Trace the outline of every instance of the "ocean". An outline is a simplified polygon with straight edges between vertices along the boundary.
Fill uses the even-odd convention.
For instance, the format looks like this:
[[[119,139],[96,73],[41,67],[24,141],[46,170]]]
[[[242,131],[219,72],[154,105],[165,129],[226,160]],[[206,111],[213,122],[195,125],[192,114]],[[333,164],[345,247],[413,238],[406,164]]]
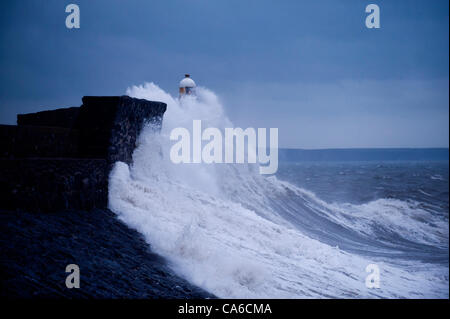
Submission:
[[[192,283],[221,298],[449,298],[448,239],[448,161],[339,161],[335,160],[303,161],[281,157],[277,174],[270,176],[260,175],[255,164],[175,164],[170,161],[170,131],[176,127],[192,127],[192,120],[201,119],[207,126],[221,128],[234,126],[226,115],[226,109],[212,91],[198,87],[197,97],[178,100],[152,83],[127,89],[129,96],[165,102],[168,106],[160,133],[155,133],[151,127],[146,127],[141,134],[131,165],[117,161],[110,175],[109,186],[109,207],[122,222],[141,233],[154,252],[164,257],[175,272]],[[374,265],[379,271],[379,288],[368,287],[366,280],[370,274],[366,270]]]
[[[350,245],[343,239],[327,240],[330,244],[337,245],[348,250],[369,256],[386,255],[392,258],[415,260],[448,265],[448,237],[444,236],[431,245],[424,239],[423,243],[418,243],[420,237],[426,238],[427,233],[422,231],[423,225],[432,225],[433,220],[448,226],[449,202],[448,161],[353,161],[343,162],[326,161],[322,162],[285,162],[281,164],[277,176],[281,180],[287,181],[297,186],[312,192],[319,198],[328,204],[352,212],[360,218],[365,214],[368,219],[365,228],[369,223],[374,230],[375,235],[368,239],[376,239],[375,247],[380,249],[373,250],[366,246],[362,249],[353,245],[364,240],[363,238],[352,238]],[[319,232],[309,231],[305,227],[303,231],[308,232],[310,236],[323,239],[328,237]],[[391,219],[399,229],[392,229],[392,225],[386,225]],[[304,223],[300,221],[296,222],[300,225]]]

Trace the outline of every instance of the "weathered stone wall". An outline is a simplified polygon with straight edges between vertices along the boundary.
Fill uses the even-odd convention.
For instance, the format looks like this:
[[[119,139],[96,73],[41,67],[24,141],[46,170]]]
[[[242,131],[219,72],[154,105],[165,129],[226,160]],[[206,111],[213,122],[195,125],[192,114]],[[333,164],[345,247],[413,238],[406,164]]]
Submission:
[[[12,159],[16,158],[43,157],[68,157],[75,158],[79,157],[79,131],[60,127],[19,126],[9,125],[0,125],[0,158],[7,158]]]
[[[83,104],[80,109],[80,114],[76,126],[80,133],[80,150],[83,157],[106,158],[111,164],[119,160],[130,164],[137,138],[143,126],[147,123],[152,123],[157,130],[161,127],[162,117],[166,109],[166,104],[161,102],[153,102],[141,99],[131,98],[127,96],[121,96],[119,97],[83,97]]]
[[[154,254],[142,236],[115,218],[115,214],[107,209],[108,179],[111,166],[117,160],[130,162],[136,139],[146,122],[153,122],[155,130],[159,129],[166,104],[122,97],[85,97],[81,108],[73,108],[22,115],[18,116],[18,126],[0,125],[0,271],[1,275],[0,296],[10,299],[21,298],[215,298],[206,292],[190,284],[172,271],[162,258]],[[65,267],[73,262],[81,268],[81,289],[67,289]]]
[[[42,212],[70,209],[80,209],[89,210],[95,207],[107,207],[107,194],[109,165],[105,159],[17,159],[13,160],[5,159],[0,159],[0,178],[1,208],[5,209],[14,210],[18,208],[29,211]]]
[[[83,105],[79,108],[69,108],[30,114],[18,115],[18,126],[0,125],[0,208],[11,209],[25,209],[31,211],[53,211],[69,209],[82,209],[103,208],[107,206],[108,184],[109,171],[116,161],[131,162],[138,136],[144,125],[151,122],[155,130],[159,130],[166,107],[165,103],[132,98],[125,96],[113,96],[111,97],[83,97]]]

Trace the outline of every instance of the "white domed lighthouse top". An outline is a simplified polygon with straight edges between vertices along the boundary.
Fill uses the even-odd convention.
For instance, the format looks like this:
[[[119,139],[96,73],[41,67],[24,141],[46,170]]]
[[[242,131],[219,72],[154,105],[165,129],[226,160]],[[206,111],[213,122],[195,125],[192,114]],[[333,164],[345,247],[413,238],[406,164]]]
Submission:
[[[195,82],[191,79],[189,74],[185,74],[185,78],[184,78],[180,81],[179,86],[181,88],[192,88],[196,87],[196,86]]]

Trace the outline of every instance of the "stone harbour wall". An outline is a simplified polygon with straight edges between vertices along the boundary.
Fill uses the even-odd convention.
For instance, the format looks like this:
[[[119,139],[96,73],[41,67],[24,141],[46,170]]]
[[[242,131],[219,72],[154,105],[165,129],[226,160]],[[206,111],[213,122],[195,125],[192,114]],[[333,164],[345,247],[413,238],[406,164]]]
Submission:
[[[116,161],[131,162],[137,139],[144,125],[149,124],[156,130],[160,129],[166,107],[165,103],[132,98],[127,96],[85,96],[81,107],[73,107],[28,114],[18,115],[18,125],[0,125],[0,208],[11,210],[44,211],[55,211],[71,209],[82,210],[107,207],[108,185],[109,170]]]

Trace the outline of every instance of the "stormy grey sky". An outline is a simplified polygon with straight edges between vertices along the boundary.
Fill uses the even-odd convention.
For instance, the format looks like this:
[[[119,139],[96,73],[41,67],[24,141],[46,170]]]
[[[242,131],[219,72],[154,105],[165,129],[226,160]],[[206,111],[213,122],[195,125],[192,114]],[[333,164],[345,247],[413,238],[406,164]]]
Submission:
[[[2,1],[0,5],[0,123],[14,124],[16,114],[60,107],[80,105],[82,95],[122,95],[129,86],[152,81],[170,93],[177,94],[177,85],[184,73],[191,73],[197,84],[212,89],[225,104],[227,113],[237,127],[278,127],[280,146],[305,148],[390,147],[449,147],[449,113],[449,5],[447,0],[424,1],[404,0],[388,1],[384,0],[234,1],[197,0],[183,1],[77,1],[22,1]],[[79,4],[81,11],[81,28],[69,30],[65,26],[65,6],[70,3]],[[379,4],[381,11],[381,29],[365,28],[365,6],[370,3]]]

